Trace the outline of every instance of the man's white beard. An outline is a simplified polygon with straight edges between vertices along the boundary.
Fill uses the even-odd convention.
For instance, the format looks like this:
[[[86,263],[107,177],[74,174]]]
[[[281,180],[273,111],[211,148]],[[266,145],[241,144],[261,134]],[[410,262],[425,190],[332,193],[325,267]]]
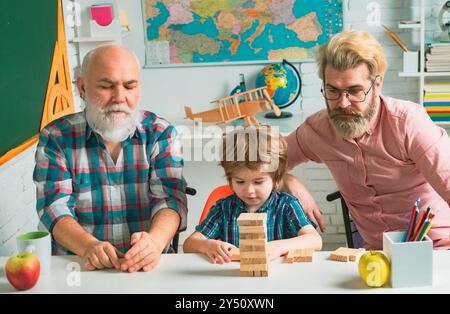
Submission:
[[[125,104],[115,104],[103,107],[86,99],[85,101],[85,112],[87,121],[90,127],[102,137],[105,141],[117,143],[122,142],[133,135],[137,127],[140,125],[139,120],[139,109],[132,110]],[[121,113],[113,113],[118,111]]]

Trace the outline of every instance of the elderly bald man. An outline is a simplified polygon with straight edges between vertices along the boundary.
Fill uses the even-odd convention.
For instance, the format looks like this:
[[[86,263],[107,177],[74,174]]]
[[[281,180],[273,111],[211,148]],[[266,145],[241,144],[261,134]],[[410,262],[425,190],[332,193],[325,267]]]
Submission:
[[[170,242],[177,231],[185,229],[187,212],[181,148],[174,126],[151,112],[139,110],[141,77],[139,61],[133,53],[119,46],[109,45],[92,50],[84,57],[81,73],[77,80],[77,86],[85,105],[85,110],[53,121],[42,130],[37,148],[34,178],[37,189],[37,208],[42,228],[49,230],[53,236],[52,246],[53,254],[75,254],[83,258],[85,267],[90,270],[109,268],[132,272],[140,270],[147,271],[156,266],[162,252],[171,252]]]

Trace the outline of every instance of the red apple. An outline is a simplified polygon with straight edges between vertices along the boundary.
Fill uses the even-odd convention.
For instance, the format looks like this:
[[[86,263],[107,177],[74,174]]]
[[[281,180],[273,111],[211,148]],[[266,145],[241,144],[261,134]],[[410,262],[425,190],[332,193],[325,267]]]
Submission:
[[[24,290],[31,289],[37,282],[39,278],[40,274],[40,262],[38,256],[30,252],[24,252],[9,258],[5,266],[5,270],[6,276],[11,285],[18,290]]]

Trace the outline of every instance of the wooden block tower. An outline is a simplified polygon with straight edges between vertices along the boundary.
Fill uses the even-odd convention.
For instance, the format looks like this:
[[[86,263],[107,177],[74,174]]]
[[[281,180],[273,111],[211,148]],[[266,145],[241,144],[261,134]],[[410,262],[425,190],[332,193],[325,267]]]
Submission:
[[[268,277],[269,263],[267,247],[267,229],[266,225],[267,217],[267,213],[243,213],[238,217],[239,233],[240,263],[240,276],[261,277]]]

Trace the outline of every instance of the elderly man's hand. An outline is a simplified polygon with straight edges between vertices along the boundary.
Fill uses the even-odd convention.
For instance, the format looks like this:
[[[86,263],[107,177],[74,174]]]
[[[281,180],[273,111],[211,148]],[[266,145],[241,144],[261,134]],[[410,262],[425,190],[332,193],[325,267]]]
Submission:
[[[323,219],[322,214],[315,201],[310,193],[306,188],[297,178],[290,174],[286,174],[283,179],[282,191],[283,190],[293,195],[298,199],[304,210],[309,219],[317,225],[318,225],[321,231],[324,232],[326,231],[325,223]]]
[[[120,270],[124,271],[135,272],[141,270],[148,271],[154,268],[158,263],[160,259],[161,255],[161,250],[158,249],[156,245],[147,232],[138,232],[131,235],[131,247],[129,251],[125,254],[124,258],[121,262]]]
[[[90,246],[86,251],[84,258],[84,264],[87,270],[92,270],[108,268],[113,268],[120,269],[120,265],[119,258],[123,257],[123,254],[116,249],[111,243],[103,241],[97,241]]]

